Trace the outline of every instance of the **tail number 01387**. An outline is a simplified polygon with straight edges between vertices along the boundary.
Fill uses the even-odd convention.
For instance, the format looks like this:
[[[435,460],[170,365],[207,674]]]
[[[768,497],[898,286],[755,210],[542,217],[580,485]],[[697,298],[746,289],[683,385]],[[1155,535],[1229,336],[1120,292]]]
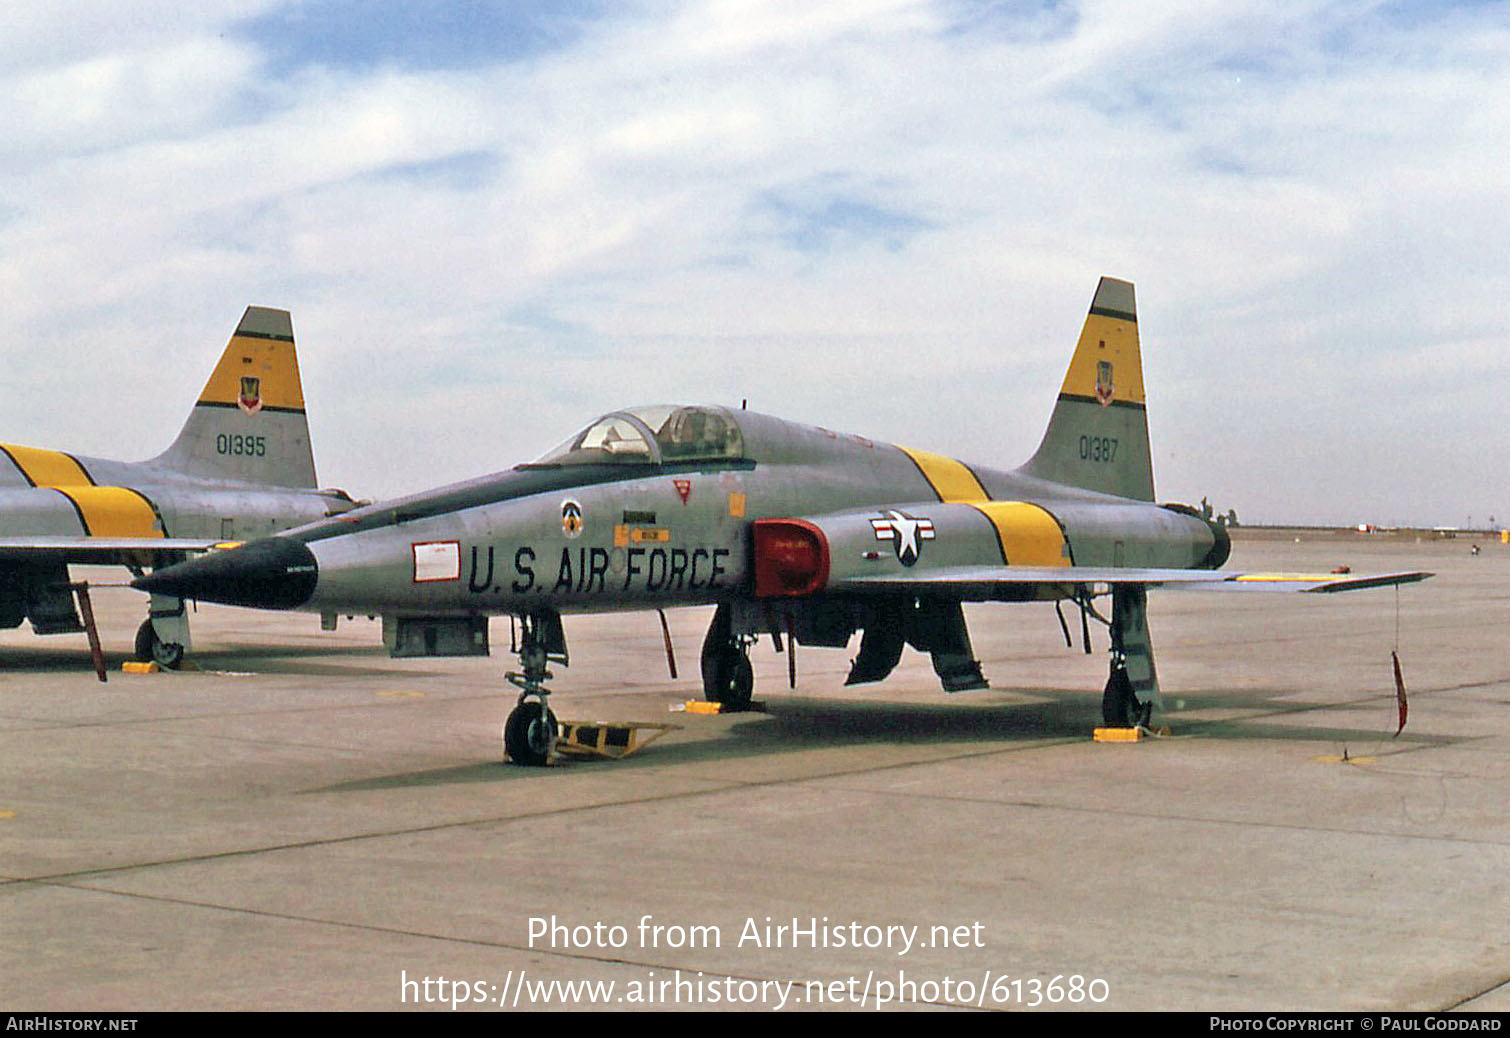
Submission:
[[[1079,453],[1082,460],[1104,463],[1109,463],[1113,461],[1117,452],[1118,440],[1114,438],[1091,436],[1080,436],[1079,441]]]

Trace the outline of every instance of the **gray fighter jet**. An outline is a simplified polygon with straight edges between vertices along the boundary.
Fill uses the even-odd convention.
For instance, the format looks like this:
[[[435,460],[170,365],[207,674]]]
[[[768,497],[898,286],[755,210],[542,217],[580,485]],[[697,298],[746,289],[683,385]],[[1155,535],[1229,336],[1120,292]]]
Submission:
[[[842,647],[862,631],[848,683],[877,682],[893,671],[906,644],[929,654],[946,691],[987,686],[971,646],[961,603],[974,601],[1067,601],[1079,608],[1084,636],[1093,617],[1110,628],[1111,664],[1102,709],[1110,725],[1146,720],[1159,694],[1146,616],[1147,589],[1334,591],[1417,581],[1427,573],[1352,576],[1237,573],[1219,570],[1231,550],[1227,531],[1186,506],[1155,504],[1133,286],[1110,278],[1101,280],[1042,443],[1025,465],[1008,472],[967,464],[945,456],[717,406],[642,406],[601,416],[538,460],[494,475],[358,510],[228,551],[210,553],[135,582],[154,593],[252,607],[383,614],[385,640],[394,655],[485,654],[489,614],[518,617],[519,701],[505,724],[505,751],[516,764],[543,764],[551,754],[558,724],[546,704],[549,663],[567,663],[562,612],[716,604],[700,659],[705,696],[735,709],[749,703],[753,685],[748,649],[761,633],[778,643]]]
[[[157,458],[137,463],[103,460],[37,448],[0,444],[0,628],[15,628],[28,619],[38,635],[89,630],[102,680],[103,674],[86,588],[69,580],[70,564],[124,564],[138,576],[224,542],[257,538],[344,512],[356,506],[342,491],[318,491],[290,316],[281,310],[249,306],[175,442]],[[191,641],[182,598],[154,593],[134,645],[140,659],[177,667]]]

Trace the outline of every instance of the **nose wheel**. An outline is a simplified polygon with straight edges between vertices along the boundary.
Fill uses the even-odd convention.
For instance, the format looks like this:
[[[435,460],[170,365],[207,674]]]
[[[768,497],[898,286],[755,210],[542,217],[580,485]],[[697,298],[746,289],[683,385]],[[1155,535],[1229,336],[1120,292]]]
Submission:
[[[560,615],[551,611],[520,617],[521,634],[515,649],[520,659],[521,671],[506,673],[507,680],[520,689],[519,700],[506,719],[503,729],[504,750],[508,761],[519,766],[545,766],[553,753],[559,732],[558,719],[545,703],[550,691],[544,683],[554,676],[547,666],[551,661],[566,665],[568,660]]]
[[[506,755],[513,764],[524,766],[543,766],[547,764],[554,749],[559,730],[557,718],[542,699],[521,701],[508,716],[504,728],[504,742]]]

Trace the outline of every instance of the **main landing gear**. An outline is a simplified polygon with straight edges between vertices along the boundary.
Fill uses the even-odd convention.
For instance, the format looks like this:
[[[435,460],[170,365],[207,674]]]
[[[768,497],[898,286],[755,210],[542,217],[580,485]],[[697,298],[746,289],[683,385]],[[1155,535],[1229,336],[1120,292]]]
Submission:
[[[754,681],[753,670],[748,654],[750,639],[733,633],[731,609],[728,604],[719,604],[701,649],[701,671],[705,700],[722,704],[726,711],[734,712],[746,710],[750,707]]]
[[[504,749],[509,761],[520,766],[545,766],[552,754],[559,731],[558,721],[545,702],[550,693],[543,683],[554,676],[547,665],[552,662],[568,665],[568,657],[560,616],[554,610],[520,617],[520,634],[515,649],[520,659],[521,672],[509,672],[506,679],[521,690],[517,704],[507,717],[503,729]]]
[[[155,632],[151,618],[141,624],[136,633],[133,653],[138,661],[155,663],[163,669],[178,669],[182,664],[185,653],[184,645],[165,642]]]
[[[1148,727],[1159,692],[1146,615],[1147,590],[1143,585],[1118,585],[1113,588],[1112,617],[1109,626],[1111,638],[1111,667],[1102,702],[1103,720],[1108,727]]]
[[[1150,723],[1153,704],[1152,699],[1146,703],[1140,702],[1134,690],[1124,662],[1114,659],[1108,680],[1104,690],[1102,703],[1103,723],[1108,727],[1147,727]]]
[[[186,608],[182,599],[153,595],[150,602],[148,618],[137,629],[134,646],[136,660],[145,663],[155,663],[163,669],[176,670],[182,666],[189,638]]]

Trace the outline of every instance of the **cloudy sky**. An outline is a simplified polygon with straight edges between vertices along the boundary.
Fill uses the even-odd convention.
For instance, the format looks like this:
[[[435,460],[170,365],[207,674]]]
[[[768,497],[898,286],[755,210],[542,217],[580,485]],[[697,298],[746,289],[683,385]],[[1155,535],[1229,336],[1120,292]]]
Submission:
[[[537,456],[597,413],[628,404],[675,400],[730,403],[1003,467],[1017,466],[1036,446],[1098,275],[1136,281],[1159,498],[1213,502],[1248,521],[1474,523],[1510,518],[1506,282],[1510,253],[1510,3],[1289,0],[1254,3],[960,0],[494,0],[486,3],[23,0],[0,9],[0,351],[5,373],[0,439],[106,457],[147,458],[168,445],[247,303],[293,310],[321,482],[375,498],[465,478]]]

